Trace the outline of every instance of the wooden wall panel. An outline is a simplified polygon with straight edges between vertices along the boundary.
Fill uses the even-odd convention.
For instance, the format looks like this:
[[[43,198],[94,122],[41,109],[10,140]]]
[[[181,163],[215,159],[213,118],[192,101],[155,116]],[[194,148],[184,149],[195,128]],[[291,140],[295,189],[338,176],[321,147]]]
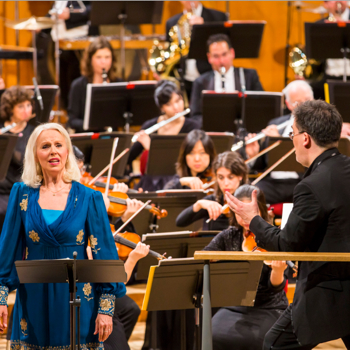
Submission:
[[[253,68],[257,69],[261,80],[265,90],[274,91],[281,91],[284,86],[284,48],[286,44],[287,9],[288,5],[287,1],[229,1],[230,20],[266,20],[265,30],[259,58],[247,60],[240,59],[235,61],[235,65]],[[15,1],[0,1],[0,44],[15,44],[15,30],[5,28],[3,18],[14,19]],[[296,9],[294,7],[291,25],[291,38],[290,42],[292,45],[300,41],[299,36],[304,41],[303,22],[308,21],[316,21],[321,16],[308,12],[301,12],[299,17]],[[19,1],[19,18],[26,18],[32,15],[43,16],[52,5],[52,1]],[[156,26],[156,33],[165,33],[165,21],[174,14],[181,12],[182,8],[180,2],[176,1],[165,1],[162,19],[162,23]],[[17,66],[15,61],[3,61],[3,73],[7,86],[9,86],[16,83],[16,70]],[[25,61],[21,63],[21,84],[30,84],[32,75],[33,75],[31,64]],[[203,1],[204,6],[226,12],[226,1]],[[20,45],[25,46],[31,46],[31,33],[26,31],[20,31]],[[304,1],[305,6],[316,7],[321,5],[322,1]],[[143,25],[141,29],[144,34],[152,34],[152,26],[148,25]],[[293,80],[293,71],[289,69],[288,74],[289,78]]]

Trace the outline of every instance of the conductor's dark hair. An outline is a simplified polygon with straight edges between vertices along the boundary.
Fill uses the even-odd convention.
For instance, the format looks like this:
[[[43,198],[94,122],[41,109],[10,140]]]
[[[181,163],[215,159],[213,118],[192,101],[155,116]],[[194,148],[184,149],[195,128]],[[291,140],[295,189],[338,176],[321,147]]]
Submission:
[[[199,141],[201,141],[205,151],[210,157],[210,162],[208,168],[204,172],[211,169],[213,161],[216,156],[216,152],[214,144],[210,136],[205,133],[204,131],[200,130],[193,130],[188,133],[183,142],[180,148],[179,156],[176,165],[176,170],[177,174],[181,177],[192,176],[190,169],[187,165],[186,156],[191,153],[195,145]]]
[[[207,41],[207,52],[209,52],[209,47],[214,43],[222,42],[226,42],[229,48],[229,49],[233,48],[230,38],[225,34],[214,34],[210,36]]]
[[[343,120],[340,114],[334,105],[328,104],[327,102],[320,100],[313,100],[311,101],[307,101],[296,107],[293,112],[295,119],[296,126],[299,132],[305,132],[310,135],[317,145],[320,147],[330,148],[336,146],[336,145],[340,138]]]
[[[231,174],[242,177],[242,180],[240,181],[240,185],[246,184],[248,181],[248,169],[243,159],[238,152],[227,151],[222,153],[218,154],[213,163],[213,170],[217,178],[217,172],[219,168],[225,168],[231,172]],[[224,196],[216,181],[215,188],[216,201],[220,202],[220,199]]]
[[[156,88],[154,94],[154,99],[156,104],[160,109],[171,100],[173,93],[175,93],[183,98],[183,97],[182,93],[174,82],[167,80],[162,80],[157,83]]]
[[[22,86],[13,86],[5,90],[1,97],[0,110],[1,121],[9,121],[13,114],[13,108],[18,104],[29,100],[32,104],[32,100],[34,92]]]
[[[270,223],[271,219],[268,213],[265,196],[262,190],[255,186],[247,184],[245,184],[241,186],[235,191],[234,196],[235,197],[240,200],[247,199],[251,199],[253,191],[256,190],[257,192],[257,197],[258,205],[261,217],[266,221]],[[231,225],[236,226],[238,225],[236,218],[234,213],[232,211],[231,224]]]
[[[89,83],[92,83],[94,73],[91,62],[93,56],[98,50],[106,48],[110,50],[112,57],[112,64],[110,69],[107,73],[108,77],[110,81],[116,81],[116,57],[114,53],[113,49],[109,41],[103,36],[99,36],[93,40],[84,52],[84,54],[80,64],[81,68],[81,74],[87,78]]]

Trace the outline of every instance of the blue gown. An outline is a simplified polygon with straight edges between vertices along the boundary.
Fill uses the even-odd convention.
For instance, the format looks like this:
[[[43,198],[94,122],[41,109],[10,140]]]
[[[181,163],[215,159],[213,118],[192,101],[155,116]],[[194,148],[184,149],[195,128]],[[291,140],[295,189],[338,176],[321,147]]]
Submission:
[[[16,350],[22,349],[29,350],[68,350],[70,345],[69,312],[69,295],[68,284],[20,284],[13,261],[26,259],[30,260],[71,258],[74,251],[78,251],[78,259],[87,259],[86,249],[89,238],[94,258],[107,260],[118,259],[118,255],[111,232],[103,199],[101,193],[92,190],[76,182],[72,182],[72,187],[69,194],[65,210],[59,215],[48,211],[44,212],[38,204],[39,194],[39,189],[31,188],[22,183],[16,183],[11,192],[6,217],[0,239],[0,304],[7,304],[7,292],[17,289],[17,294],[13,314],[13,326],[11,340],[11,349]],[[103,349],[103,343],[98,342],[98,334],[94,336],[96,313],[107,314],[113,316],[115,298],[125,295],[125,285],[121,283],[101,284],[77,283],[77,293],[81,298],[81,335],[80,340],[82,349]]]

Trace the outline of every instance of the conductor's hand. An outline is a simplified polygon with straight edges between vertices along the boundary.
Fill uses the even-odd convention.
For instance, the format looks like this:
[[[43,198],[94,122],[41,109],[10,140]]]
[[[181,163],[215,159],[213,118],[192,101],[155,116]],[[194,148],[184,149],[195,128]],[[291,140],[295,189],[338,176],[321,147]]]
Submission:
[[[264,134],[270,137],[279,137],[280,135],[276,125],[273,124],[268,126],[264,129],[262,131]]]
[[[103,314],[98,314],[98,315],[95,322],[95,330],[94,335],[99,334],[99,340],[100,342],[104,342],[109,336],[112,332],[113,328],[112,316],[107,315]]]
[[[6,305],[0,305],[0,333],[3,333],[4,331],[7,327],[7,323],[8,309]]]
[[[193,190],[198,190],[203,189],[203,182],[197,177],[183,177],[179,179],[182,186],[187,186],[189,187]]]
[[[193,211],[196,212],[200,210],[198,209],[204,209],[208,211],[209,218],[213,220],[216,220],[222,213],[222,204],[221,206],[218,202],[209,200],[200,200],[196,202],[193,207]]]
[[[138,136],[137,141],[140,142],[145,150],[149,150],[150,148],[150,143],[151,141],[149,135],[143,130],[142,130],[135,134],[136,135]]]
[[[249,144],[247,144],[245,148],[248,158],[252,158],[254,156],[259,153],[260,147],[258,141],[256,141]],[[250,139],[256,136],[256,134],[253,134],[249,133],[245,139],[246,142]]]

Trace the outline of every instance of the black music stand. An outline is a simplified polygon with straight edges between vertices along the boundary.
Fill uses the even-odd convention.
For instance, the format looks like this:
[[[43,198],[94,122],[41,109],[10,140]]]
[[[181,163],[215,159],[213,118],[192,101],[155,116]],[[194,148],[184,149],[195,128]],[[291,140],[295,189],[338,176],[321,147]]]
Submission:
[[[152,311],[171,310],[182,310],[182,316],[185,309],[195,309],[196,321],[196,349],[200,350],[200,319],[199,315],[204,286],[203,285],[203,273],[204,261],[198,261],[191,258],[185,259],[175,259],[159,261],[159,266],[151,266],[142,310]],[[213,263],[210,266],[210,281],[211,305],[214,307],[243,306],[253,306],[263,263],[260,261],[237,261],[233,263],[231,262]],[[184,327],[186,325],[182,324],[181,341],[181,349],[184,349],[185,339]],[[181,323],[185,321],[184,315]]]
[[[87,93],[85,107],[84,122],[83,126],[85,130],[103,130],[107,127],[112,127],[115,131],[120,127],[125,126],[125,130],[128,132],[131,121],[134,125],[141,125],[147,120],[159,115],[159,110],[154,101],[154,93],[156,81],[134,81],[136,82],[101,84],[87,84]]]
[[[15,148],[17,143],[18,135],[4,134],[5,135],[0,135],[0,181],[4,180],[6,176],[12,157]]]
[[[345,83],[348,73],[350,76],[350,72],[346,72],[346,59],[350,52],[350,24],[345,22],[340,22],[336,23],[305,23],[305,39],[306,57],[321,60],[331,58],[344,58],[344,71],[343,80]]]
[[[183,231],[181,232],[173,232],[149,234],[142,235],[142,242],[147,245],[151,246],[153,250],[162,254],[165,252],[167,257],[178,258],[182,258],[193,257],[195,251],[203,250],[220,231]],[[151,256],[147,256],[139,261],[137,269],[136,278],[138,280],[143,280],[147,279],[150,267],[155,264],[155,259]]]
[[[130,193],[129,195],[130,199],[135,198],[144,202],[150,200],[157,206],[168,211],[168,216],[157,221],[155,216],[146,210],[141,211],[133,220],[133,224],[137,233],[141,236],[144,234],[157,231],[164,232],[175,232],[180,229],[176,226],[176,218],[184,209],[192,205],[197,201],[205,197],[206,193],[203,191],[179,191],[160,191],[160,193],[155,192],[143,193]],[[201,220],[194,223],[181,229],[182,230],[198,231],[202,225]]]
[[[202,91],[202,98],[203,124],[203,130],[223,132],[225,131],[234,132],[238,131],[235,121],[241,118],[242,104],[242,100],[238,93],[217,93],[213,91]],[[264,92],[246,91],[245,104],[245,127],[250,132],[259,132],[266,127],[271,119],[278,117],[282,115],[282,93],[272,92]]]
[[[79,314],[81,302],[79,296],[76,297],[76,282],[82,283],[86,282],[93,283],[107,283],[126,282],[127,278],[124,268],[124,263],[119,260],[77,260],[77,252],[73,252],[73,259],[43,260],[36,260],[16,261],[15,263],[20,283],[69,283],[70,298],[69,302],[70,308],[70,350],[80,350],[80,314]]]
[[[229,21],[227,22],[217,22],[205,23],[201,25],[194,25],[192,29],[191,42],[188,57],[199,60],[207,60],[207,47],[206,43],[209,37],[214,34],[224,34],[228,35],[235,51],[235,58],[258,58],[265,24],[265,21]]]
[[[127,148],[130,148],[131,144],[131,139],[133,135],[128,133],[116,132],[109,133],[105,132],[106,133],[86,133],[70,135],[71,137],[72,144],[78,147],[83,153],[85,157],[85,163],[91,164],[91,173],[93,177],[109,164],[110,160],[112,147],[114,138],[118,136],[119,140],[115,154],[116,156]],[[117,163],[113,165],[112,175],[117,178],[123,178],[128,158],[128,153],[126,153]]]
[[[350,92],[350,82],[345,82],[337,80],[326,80],[325,93],[326,101],[334,105],[337,109],[343,118],[343,122],[350,122],[350,98],[349,100]]]
[[[183,141],[187,134],[169,135],[165,135],[151,134],[151,143],[148,158],[146,173],[147,175],[156,176],[170,176],[175,174],[175,164],[178,158],[179,150]],[[218,154],[231,149],[234,141],[234,135],[231,133],[208,133],[213,141]]]
[[[125,25],[132,24],[130,25],[151,24],[160,24],[162,15],[163,5],[163,1],[100,1],[96,2],[92,2],[91,15],[91,24],[95,26],[100,25],[106,25],[121,24],[120,34],[121,50],[122,79],[125,80],[125,46],[124,42],[125,32]]]

